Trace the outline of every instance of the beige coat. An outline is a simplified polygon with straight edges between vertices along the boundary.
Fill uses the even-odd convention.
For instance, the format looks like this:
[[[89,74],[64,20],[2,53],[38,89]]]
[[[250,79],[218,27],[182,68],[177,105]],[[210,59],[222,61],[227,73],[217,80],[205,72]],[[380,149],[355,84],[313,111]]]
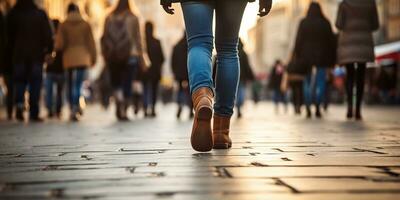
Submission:
[[[70,68],[81,67],[90,67],[94,65],[96,61],[96,55],[97,55],[95,43],[92,31],[90,24],[83,19],[81,15],[77,11],[69,14],[66,20],[60,26],[56,37],[56,41],[55,48],[63,52],[63,64],[66,69]]]

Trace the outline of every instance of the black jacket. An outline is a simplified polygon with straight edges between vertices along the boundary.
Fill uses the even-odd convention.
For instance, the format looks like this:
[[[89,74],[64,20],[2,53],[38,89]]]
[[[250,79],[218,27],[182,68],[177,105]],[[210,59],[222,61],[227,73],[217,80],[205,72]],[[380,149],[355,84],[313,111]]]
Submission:
[[[28,62],[33,62],[42,63],[44,60],[44,56],[52,51],[53,45],[52,31],[49,20],[46,13],[35,5],[32,1],[25,0],[23,1],[19,1],[16,5],[10,12],[7,18],[7,32],[8,44],[7,51],[13,55],[11,55],[13,63]]]
[[[332,67],[336,62],[336,41],[335,36],[332,30],[330,22],[325,18],[323,16],[319,17],[312,17],[308,16],[302,20],[299,26],[295,45],[294,54],[298,60],[300,62],[310,68],[313,66],[324,67]]]
[[[0,74],[2,74],[4,73],[5,65],[5,55],[6,37],[6,30],[5,28],[6,26],[4,17],[0,9]]]
[[[240,82],[243,83],[247,82],[248,81],[254,81],[255,77],[251,67],[250,64],[247,53],[244,51],[243,46],[242,44],[239,44],[239,49],[240,67]]]
[[[174,48],[173,50],[172,59],[172,71],[174,75],[175,80],[178,81],[188,80],[187,58],[187,53],[188,47],[186,37],[183,37],[177,44]]]
[[[173,3],[177,3],[187,1],[191,1],[189,0],[160,0],[160,4],[163,5],[171,5]],[[253,2],[256,0],[245,0],[249,2]]]
[[[150,80],[160,80],[161,78],[162,66],[165,60],[165,58],[162,49],[160,40],[157,39],[153,37],[148,37],[146,38],[147,48],[147,52],[151,63],[150,67],[146,73],[146,78]]]

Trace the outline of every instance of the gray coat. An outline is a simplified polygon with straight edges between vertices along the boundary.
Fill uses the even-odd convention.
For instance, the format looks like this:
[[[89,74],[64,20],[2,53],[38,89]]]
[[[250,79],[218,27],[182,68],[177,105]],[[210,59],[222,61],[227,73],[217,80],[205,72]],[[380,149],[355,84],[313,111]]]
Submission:
[[[363,63],[375,61],[374,48],[374,44],[372,32],[379,28],[379,22],[377,9],[375,0],[345,0],[340,4],[336,23],[336,27],[340,30],[338,42],[338,50],[337,55],[338,64],[346,64],[358,62]]]

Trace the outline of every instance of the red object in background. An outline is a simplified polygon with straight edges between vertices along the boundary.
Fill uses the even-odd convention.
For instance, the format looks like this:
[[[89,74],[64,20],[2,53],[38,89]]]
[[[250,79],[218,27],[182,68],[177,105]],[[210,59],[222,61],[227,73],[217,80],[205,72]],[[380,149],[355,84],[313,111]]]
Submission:
[[[376,60],[379,64],[380,63],[384,61],[400,62],[400,41],[396,42],[395,42],[378,46],[375,47]]]

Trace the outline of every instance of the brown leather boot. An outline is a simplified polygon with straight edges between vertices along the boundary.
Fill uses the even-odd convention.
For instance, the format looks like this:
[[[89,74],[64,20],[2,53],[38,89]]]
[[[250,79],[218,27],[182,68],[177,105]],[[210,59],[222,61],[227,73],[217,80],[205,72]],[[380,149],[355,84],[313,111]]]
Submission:
[[[230,122],[230,117],[224,117],[216,115],[214,115],[213,132],[214,145],[213,148],[216,149],[227,149],[231,148],[232,144],[232,142],[229,136]]]
[[[193,125],[191,137],[191,144],[194,150],[202,152],[206,152],[212,150],[213,146],[213,142],[211,126],[211,122],[213,109],[212,108],[213,96],[213,92],[208,88],[204,87],[197,90],[192,94],[192,98],[195,112]]]

